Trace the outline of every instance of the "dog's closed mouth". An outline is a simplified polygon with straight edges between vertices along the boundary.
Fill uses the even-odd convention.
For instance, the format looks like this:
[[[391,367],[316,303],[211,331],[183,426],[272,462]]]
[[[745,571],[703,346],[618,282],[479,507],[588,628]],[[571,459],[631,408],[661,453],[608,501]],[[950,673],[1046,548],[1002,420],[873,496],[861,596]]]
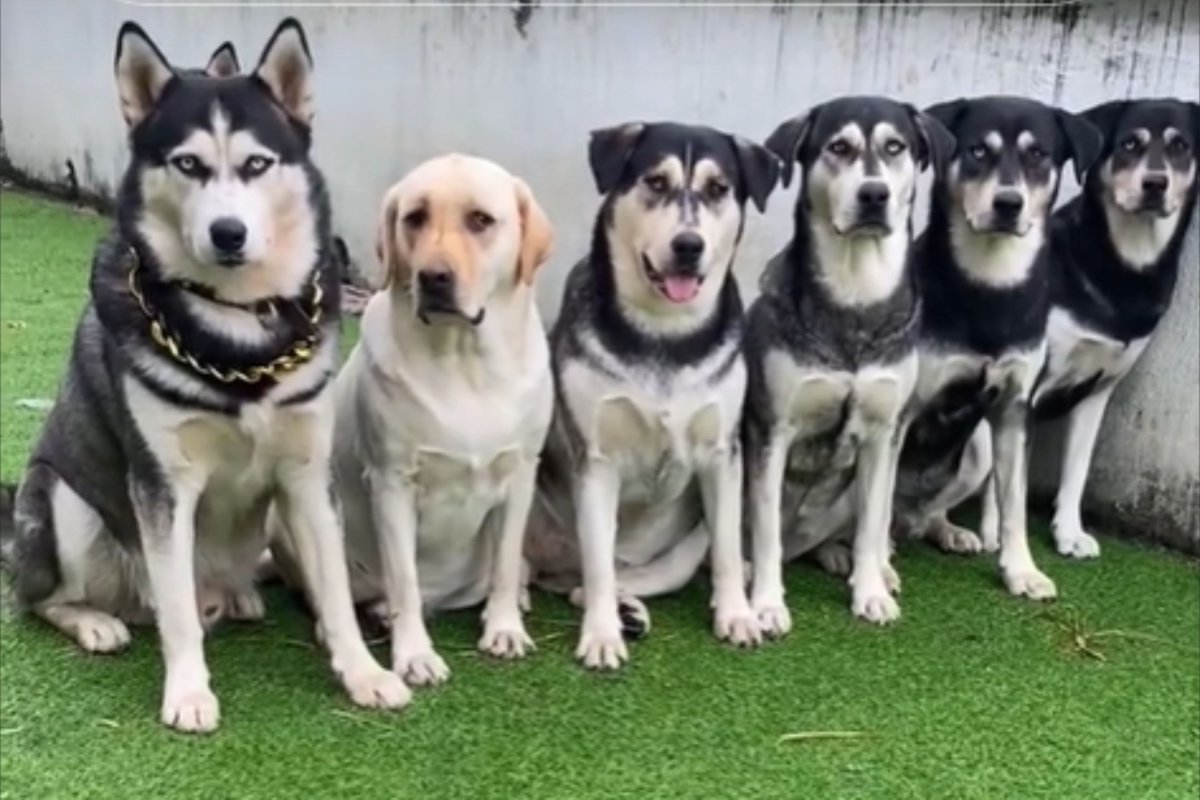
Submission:
[[[468,316],[460,309],[447,306],[422,303],[417,313],[420,320],[427,325],[432,324],[431,315],[451,316],[461,318],[473,327],[480,325],[485,318],[486,308],[482,308],[473,316]]]
[[[675,272],[665,273],[660,272],[654,268],[648,257],[643,254],[642,259],[643,270],[651,284],[669,301],[673,303],[684,303],[693,299],[698,293],[704,281],[704,277],[699,275]]]

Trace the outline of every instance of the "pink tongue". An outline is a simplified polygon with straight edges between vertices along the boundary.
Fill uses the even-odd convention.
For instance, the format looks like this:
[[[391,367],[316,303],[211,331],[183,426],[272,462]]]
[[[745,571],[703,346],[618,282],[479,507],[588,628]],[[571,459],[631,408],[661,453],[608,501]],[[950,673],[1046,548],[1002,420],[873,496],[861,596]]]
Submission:
[[[672,275],[663,278],[663,284],[666,296],[673,302],[679,303],[689,301],[697,294],[699,287],[699,280],[696,276]]]

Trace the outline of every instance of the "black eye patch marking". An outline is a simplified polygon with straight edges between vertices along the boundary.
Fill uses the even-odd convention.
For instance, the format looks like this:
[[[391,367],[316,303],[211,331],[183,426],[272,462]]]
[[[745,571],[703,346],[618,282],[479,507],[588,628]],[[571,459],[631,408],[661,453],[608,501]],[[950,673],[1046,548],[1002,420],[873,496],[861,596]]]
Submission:
[[[244,180],[249,180],[259,176],[266,172],[270,167],[274,165],[275,160],[261,155],[250,155],[237,170],[240,177]]]
[[[211,176],[212,172],[198,157],[188,154],[182,154],[172,157],[169,161],[170,165],[183,175],[191,179],[205,181]]]

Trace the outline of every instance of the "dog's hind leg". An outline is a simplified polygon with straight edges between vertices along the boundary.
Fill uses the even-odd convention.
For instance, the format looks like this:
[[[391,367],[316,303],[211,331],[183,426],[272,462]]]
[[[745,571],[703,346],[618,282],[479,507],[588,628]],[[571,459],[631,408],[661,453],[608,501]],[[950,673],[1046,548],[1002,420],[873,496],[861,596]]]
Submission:
[[[971,530],[951,523],[947,517],[948,511],[981,491],[981,487],[991,486],[990,476],[993,464],[991,426],[985,421],[977,426],[963,452],[956,475],[937,495],[929,504],[923,518],[914,527],[914,533],[928,540],[943,551],[961,554],[976,554],[985,548],[981,537]],[[985,507],[989,500],[985,495],[984,499]]]

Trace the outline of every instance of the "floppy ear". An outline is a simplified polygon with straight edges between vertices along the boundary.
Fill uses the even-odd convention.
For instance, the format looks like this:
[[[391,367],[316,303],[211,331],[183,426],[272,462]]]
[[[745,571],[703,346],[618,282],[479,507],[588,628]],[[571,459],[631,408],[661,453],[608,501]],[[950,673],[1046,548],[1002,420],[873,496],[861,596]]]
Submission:
[[[953,132],[960,116],[967,102],[964,98],[959,98],[930,106],[924,109],[924,113],[941,123],[948,131]]]
[[[734,146],[738,161],[744,195],[749,197],[760,212],[765,211],[767,200],[779,179],[780,165],[778,157],[768,149],[734,134],[730,138]]]
[[[1200,137],[1200,103],[1192,102],[1187,103],[1191,113],[1192,129],[1192,133],[1193,141]]]
[[[140,26],[132,22],[125,22],[118,33],[114,63],[114,68],[122,114],[128,126],[132,128],[144,119],[157,103],[165,87],[175,74],[169,63]]]
[[[277,28],[266,45],[254,73],[267,87],[274,98],[293,119],[305,125],[310,125],[313,115],[312,92],[312,62],[305,35],[299,22],[293,18],[286,18]]]
[[[532,286],[535,272],[548,258],[553,247],[554,231],[549,220],[527,184],[519,178],[514,178],[516,195],[521,225],[521,241],[518,262],[518,280]]]
[[[820,108],[820,106],[809,110],[806,114],[792,118],[780,124],[764,143],[767,150],[775,154],[781,162],[781,182],[784,189],[790,185],[795,163],[799,160],[801,151],[806,144]]]
[[[376,254],[383,271],[379,284],[385,289],[393,284],[402,285],[406,282],[408,277],[403,270],[396,243],[399,202],[399,193],[396,187],[392,187],[383,198],[376,239]]]
[[[589,141],[589,162],[599,194],[608,194],[618,183],[633,150],[645,129],[645,125],[641,123],[627,123],[622,125],[591,131]]]
[[[919,146],[916,154],[920,168],[925,169],[932,165],[936,173],[940,174],[955,152],[957,144],[955,138],[946,127],[934,116],[918,111],[915,107],[906,104],[906,108],[917,132]]]
[[[1122,100],[1108,102],[1094,106],[1079,113],[1078,116],[1095,126],[1106,140],[1110,138],[1114,132],[1117,125],[1129,105],[1129,101]]]
[[[1087,172],[1100,154],[1104,141],[1104,137],[1099,129],[1085,118],[1060,109],[1055,109],[1058,124],[1063,133],[1068,146],[1068,152],[1073,162],[1077,182],[1082,183]]]
[[[221,78],[235,76],[241,71],[234,46],[231,42],[225,41],[212,53],[204,70],[206,75],[213,78]]]

